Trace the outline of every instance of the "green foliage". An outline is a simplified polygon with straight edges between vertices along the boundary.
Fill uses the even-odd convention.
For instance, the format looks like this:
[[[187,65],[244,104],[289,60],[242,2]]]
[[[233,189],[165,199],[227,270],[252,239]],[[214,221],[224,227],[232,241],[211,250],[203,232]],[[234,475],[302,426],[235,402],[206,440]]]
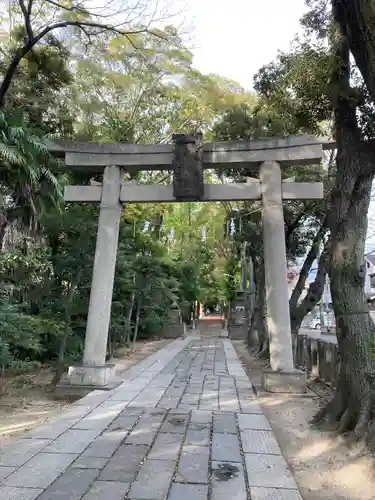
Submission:
[[[46,338],[58,335],[62,325],[47,319],[24,313],[21,306],[13,303],[7,299],[0,300],[0,330],[2,333],[0,337],[0,369],[4,370],[15,362],[42,360],[47,349]]]

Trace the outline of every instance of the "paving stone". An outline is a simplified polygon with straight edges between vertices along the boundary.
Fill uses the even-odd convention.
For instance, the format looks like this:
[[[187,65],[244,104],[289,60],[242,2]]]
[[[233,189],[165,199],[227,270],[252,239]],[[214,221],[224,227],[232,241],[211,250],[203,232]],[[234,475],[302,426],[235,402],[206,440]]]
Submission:
[[[139,422],[133,429],[126,439],[126,444],[141,444],[150,446],[152,443],[162,423],[162,419],[157,417],[154,418],[142,416]]]
[[[185,444],[189,445],[204,446],[208,446],[210,441],[210,427],[203,424],[202,423],[200,428],[193,427],[190,423],[186,436]]]
[[[172,412],[170,412],[166,418],[160,430],[160,432],[166,433],[170,433],[185,434],[186,429],[189,418],[189,414],[183,414]]]
[[[115,419],[109,426],[106,431],[110,431],[125,430],[130,431],[135,425],[136,424],[138,419],[138,415],[133,415],[135,416],[120,416]]]
[[[85,396],[74,403],[72,404],[75,406],[80,406],[84,405],[97,406],[109,398],[114,394],[114,391],[96,390],[95,390]]]
[[[245,430],[241,432],[241,438],[242,446],[244,453],[271,454],[277,455],[281,455],[281,451],[279,447],[275,437],[272,431]]]
[[[88,492],[84,496],[82,500],[124,500],[126,493],[130,486],[128,483],[116,482],[99,481],[95,481]]]
[[[76,459],[70,467],[72,468],[85,469],[98,469],[100,470],[104,468],[107,463],[109,459],[108,457],[102,457],[84,456],[82,455]]]
[[[233,434],[222,434],[213,433],[212,440],[212,460],[217,461],[242,462],[238,436]]]
[[[69,409],[65,410],[58,416],[54,418],[53,423],[61,422],[66,420],[74,420],[77,422],[86,416],[95,409],[98,405],[97,401],[93,404],[85,403],[86,397],[77,401],[70,406]]]
[[[187,483],[208,484],[209,447],[195,447],[194,450],[185,450],[190,447],[184,447],[180,457],[180,459],[175,481],[183,483]],[[199,449],[203,450],[201,453]]]
[[[224,376],[220,376],[219,379],[221,388],[222,387],[235,387],[235,379],[232,377]]]
[[[251,498],[253,500],[303,500],[298,490],[285,489],[267,488],[255,488],[250,488]]]
[[[144,459],[149,448],[144,445],[121,445],[109,461],[100,474],[99,479],[105,481],[113,481],[130,482],[134,479],[139,468]]]
[[[196,454],[205,455],[209,456],[210,452],[210,450],[209,446],[205,446],[193,445],[185,444],[182,448],[181,455],[184,454]]]
[[[140,407],[134,407],[128,408],[130,407],[126,407],[125,409],[121,411],[117,418],[119,418],[131,416],[135,416],[139,417],[144,414],[145,409]]]
[[[207,500],[208,492],[208,486],[200,484],[172,484],[171,490],[168,496],[168,500]]]
[[[230,398],[236,399],[237,401],[237,391],[235,387],[220,387],[219,395],[223,398],[224,396]]]
[[[212,462],[212,477],[211,496],[211,500],[247,500],[248,497],[243,467],[241,463],[219,462]]]
[[[168,492],[175,469],[176,463],[175,461],[158,460],[151,460],[147,459],[143,464],[137,477],[128,494],[129,499],[134,500],[165,500]]]
[[[181,397],[183,393],[183,389],[172,387],[168,389],[167,390],[164,396],[165,397],[174,397],[179,398]]]
[[[4,486],[0,486],[0,500],[35,500],[43,491],[42,489],[28,488],[23,488]]]
[[[52,484],[49,486],[39,498],[39,500],[52,500],[56,499],[65,500],[80,500],[93,482],[97,477],[100,471],[93,469],[73,469],[69,468]]]
[[[233,414],[227,413],[229,414],[215,414],[214,416],[213,433],[222,433],[237,434],[237,429],[236,418],[234,412]]]
[[[282,488],[297,489],[297,487],[293,477],[283,457],[275,455],[251,454],[245,453],[245,461],[249,484],[251,486],[273,488]]]
[[[79,420],[78,418],[70,419],[67,416],[66,419],[53,422],[46,425],[41,426],[31,432],[27,433],[26,437],[30,438],[39,439],[46,439],[53,440],[55,439],[75,425]]]
[[[96,430],[79,430],[73,429],[66,432],[54,441],[44,448],[43,452],[50,453],[82,453],[87,446],[95,439],[98,433]]]
[[[253,388],[250,379],[247,377],[244,378],[236,377],[235,382],[235,384],[238,390],[247,389],[253,391]]]
[[[106,429],[111,422],[120,414],[122,410],[126,407],[127,403],[119,401],[106,401],[102,403],[90,413],[79,421],[73,428],[75,429],[90,430],[96,430],[100,431]]]
[[[263,414],[263,410],[262,410],[261,406],[256,399],[244,399],[239,398],[240,403],[241,413],[250,414]]]
[[[200,403],[205,403],[212,402],[217,403],[219,395],[217,391],[208,391],[203,393],[201,397]]]
[[[232,412],[236,412],[240,410],[240,407],[237,395],[232,395],[220,394],[219,397],[219,407],[221,411]]]
[[[167,410],[159,408],[151,408],[153,409],[149,409],[144,413],[143,417],[143,421],[149,419],[162,422],[164,418],[167,414]],[[176,413],[175,410],[174,413]]]
[[[238,414],[238,422],[240,430],[272,430],[272,429],[267,419],[264,415],[250,414]]]
[[[172,461],[173,460],[177,460],[180,450],[181,446],[184,436],[180,434],[162,434],[162,433],[157,436],[155,441],[148,456],[149,459],[166,460]]]
[[[185,395],[200,395],[202,392],[202,386],[196,386],[188,385],[186,389]]]
[[[192,410],[196,410],[198,408],[198,404],[189,404],[181,403],[177,406],[177,410],[185,410],[189,411]]]
[[[119,402],[128,403],[128,404],[134,400],[139,394],[140,394],[141,390],[131,391],[127,388],[126,389],[117,391],[109,398],[109,401],[115,401]]]
[[[0,451],[0,466],[12,466],[17,467],[23,465],[49,444],[50,440],[36,439],[20,439],[11,445],[7,447]]]
[[[190,420],[190,422],[197,423],[204,423],[211,424],[212,420],[212,411],[198,410],[192,410]]]
[[[0,500],[24,500],[64,498],[71,500],[118,500],[126,498],[130,500],[204,500],[210,495],[210,500],[246,500],[250,494],[253,500],[302,500],[295,483],[254,393],[250,382],[229,339],[191,338],[174,342],[122,374],[125,382],[113,391],[96,391],[72,405],[69,410],[61,413],[57,419],[33,431],[10,447],[0,452]],[[237,418],[241,432],[241,438],[251,491],[247,491],[237,428]],[[211,430],[212,426],[212,491],[208,492]]]
[[[112,456],[115,451],[125,439],[129,432],[123,430],[117,431],[113,431],[107,431],[102,434],[92,441],[92,442],[84,451],[82,456],[87,457],[95,457],[108,458]]]
[[[15,471],[15,472],[2,481],[5,486],[11,486],[37,488],[47,488],[74,460],[78,456],[75,454],[64,454],[60,453],[56,454],[52,453],[39,453],[28,462]]]
[[[0,466],[0,481],[6,478],[7,477],[16,470],[16,467],[14,467]]]
[[[196,405],[198,405],[200,399],[200,395],[198,394],[186,394],[182,397],[181,402],[181,404]]]
[[[178,404],[179,404],[180,398],[172,398],[164,397],[158,402],[157,406],[161,408],[177,408]]]
[[[190,410],[188,411],[199,408],[197,404],[186,404],[180,403],[177,407],[178,410]]]

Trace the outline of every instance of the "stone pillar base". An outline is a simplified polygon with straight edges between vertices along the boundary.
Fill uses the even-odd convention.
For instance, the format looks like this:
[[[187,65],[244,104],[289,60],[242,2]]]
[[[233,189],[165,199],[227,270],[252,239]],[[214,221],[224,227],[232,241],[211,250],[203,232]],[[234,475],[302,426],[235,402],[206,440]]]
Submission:
[[[229,325],[228,328],[228,335],[230,339],[235,340],[246,340],[247,338],[248,329],[248,325],[244,323],[243,324],[233,325]]]
[[[76,399],[82,397],[95,390],[111,390],[118,386],[122,381],[115,377],[115,364],[106,364],[104,365],[81,365],[69,367],[68,373],[63,377],[59,384],[57,384],[55,394],[57,398],[71,398]]]
[[[307,377],[306,371],[295,370],[291,372],[264,370],[262,377],[262,387],[264,391],[276,393],[302,394],[306,393]]]
[[[179,324],[171,325],[169,325],[164,328],[160,335],[163,338],[169,339],[173,339],[184,338],[186,335],[186,325],[182,323]]]
[[[322,335],[335,336],[336,334],[336,328],[334,327],[322,327],[321,332]]]

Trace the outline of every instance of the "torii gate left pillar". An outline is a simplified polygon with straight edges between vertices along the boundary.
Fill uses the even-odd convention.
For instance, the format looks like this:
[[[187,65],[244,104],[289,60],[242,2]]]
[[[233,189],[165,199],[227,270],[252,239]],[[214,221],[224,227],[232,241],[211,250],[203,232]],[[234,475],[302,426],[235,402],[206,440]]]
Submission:
[[[120,222],[122,210],[122,204],[120,200],[120,192],[123,179],[123,169],[117,166],[108,166],[104,169],[102,185],[94,186],[76,186],[78,193],[73,188],[73,199],[68,201],[73,201],[76,195],[78,194],[83,202],[100,202],[100,209],[95,253],[88,313],[86,327],[85,344],[82,364],[70,367],[68,373],[68,384],[70,388],[69,393],[75,392],[70,389],[75,386],[81,389],[86,387],[86,392],[93,388],[105,388],[109,389],[118,385],[114,375],[115,365],[106,362],[108,334],[110,324],[112,300]],[[61,394],[61,390],[64,382],[59,387]]]

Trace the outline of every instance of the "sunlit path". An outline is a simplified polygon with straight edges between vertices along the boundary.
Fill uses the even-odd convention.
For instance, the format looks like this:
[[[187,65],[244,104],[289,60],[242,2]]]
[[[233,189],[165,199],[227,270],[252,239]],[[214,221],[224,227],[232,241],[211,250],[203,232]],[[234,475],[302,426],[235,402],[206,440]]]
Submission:
[[[69,500],[118,500],[122,499],[141,500],[225,500],[229,499],[242,500],[302,500],[268,422],[255,396],[250,382],[229,339],[220,338],[221,330],[218,326],[212,327],[213,322],[205,321],[204,326],[210,329],[216,328],[216,337],[199,337],[199,329],[182,339],[173,342],[124,373],[124,382],[112,391],[95,391],[77,402],[59,418],[33,431],[26,437],[10,444],[0,455],[0,500],[64,499]]]

